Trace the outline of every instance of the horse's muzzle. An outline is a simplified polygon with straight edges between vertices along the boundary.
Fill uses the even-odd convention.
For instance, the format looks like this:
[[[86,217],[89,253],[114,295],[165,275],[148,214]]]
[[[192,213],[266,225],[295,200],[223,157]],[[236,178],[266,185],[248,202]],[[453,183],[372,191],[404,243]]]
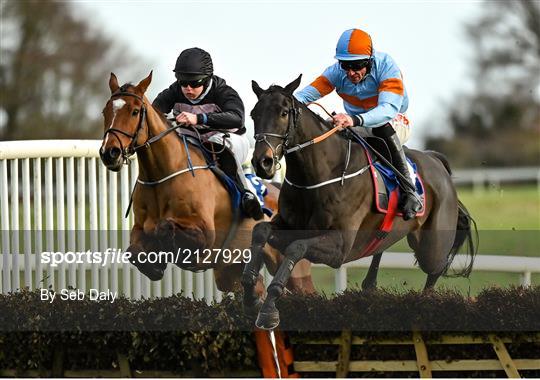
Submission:
[[[261,158],[252,160],[252,164],[255,169],[257,176],[258,176],[264,179],[269,179],[273,178],[276,169],[273,158],[269,156],[262,156]]]
[[[105,149],[102,147],[99,152],[100,153],[100,157],[102,161],[107,168],[112,171],[118,172],[121,168],[123,163],[122,156],[122,152],[120,148],[116,147],[112,147]]]

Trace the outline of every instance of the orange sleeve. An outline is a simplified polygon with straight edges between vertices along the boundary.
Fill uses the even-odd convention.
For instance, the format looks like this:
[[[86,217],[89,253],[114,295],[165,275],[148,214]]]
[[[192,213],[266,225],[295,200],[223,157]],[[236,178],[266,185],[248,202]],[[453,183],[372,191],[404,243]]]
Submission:
[[[317,91],[322,95],[320,96],[325,96],[330,93],[334,90],[334,86],[331,83],[325,76],[321,75],[312,82],[311,85],[312,86],[317,89]]]
[[[402,80],[398,78],[392,78],[384,80],[380,84],[378,90],[380,92],[386,91],[387,92],[391,92],[400,95],[404,95],[404,88]]]

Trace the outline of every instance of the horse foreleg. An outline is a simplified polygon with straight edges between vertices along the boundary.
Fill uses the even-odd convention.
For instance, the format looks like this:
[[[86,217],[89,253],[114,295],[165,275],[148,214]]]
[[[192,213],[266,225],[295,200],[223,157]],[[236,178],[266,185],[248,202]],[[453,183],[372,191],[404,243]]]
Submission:
[[[285,258],[279,267],[267,291],[267,297],[259,313],[256,323],[257,327],[270,330],[278,326],[279,322],[279,312],[275,305],[276,300],[282,295],[285,285],[289,279],[292,271],[295,266],[301,259],[305,258],[311,261],[315,258],[322,259],[327,265],[332,264],[338,266],[343,262],[344,255],[343,248],[343,238],[341,234],[331,233],[308,239],[303,239],[295,241],[287,247],[284,254]],[[308,249],[312,250],[308,253]],[[339,265],[335,263],[339,261]]]
[[[380,263],[382,256],[382,252],[373,255],[373,256],[368,272],[362,283],[362,290],[372,290],[376,288],[377,282],[377,276]]]
[[[272,231],[272,224],[269,222],[262,222],[255,225],[252,233],[251,260],[245,265],[242,276],[241,281],[244,291],[244,296],[243,301],[245,312],[255,314],[259,310],[262,303],[259,293],[256,288],[257,283],[259,280],[259,272],[262,266],[264,258],[264,253],[263,249]]]
[[[152,251],[152,246],[155,246],[155,242],[151,242],[152,237],[148,236],[144,231],[142,227],[136,225],[133,228],[130,235],[130,245],[125,252],[131,252],[130,262],[143,274],[153,281],[161,280],[163,277],[166,264],[159,263],[148,263],[147,252]]]

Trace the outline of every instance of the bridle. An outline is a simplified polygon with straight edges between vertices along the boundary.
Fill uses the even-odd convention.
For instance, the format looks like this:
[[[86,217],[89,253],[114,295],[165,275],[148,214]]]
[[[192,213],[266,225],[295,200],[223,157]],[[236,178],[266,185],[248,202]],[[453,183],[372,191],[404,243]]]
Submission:
[[[121,148],[121,152],[124,163],[129,163],[129,157],[135,153],[141,147],[149,145],[148,141],[142,144],[137,146],[135,145],[140,132],[143,128],[146,123],[146,106],[143,97],[133,93],[125,91],[119,91],[111,95],[110,100],[116,97],[123,96],[130,96],[134,97],[142,102],[142,105],[140,111],[139,121],[135,133],[131,134],[119,129],[111,127],[106,130],[103,136],[104,140],[109,133],[116,138]],[[120,138],[118,135],[119,134],[123,135],[131,139],[129,145],[126,147],[124,147]]]
[[[145,102],[142,96],[126,91],[119,91],[111,95],[110,100],[116,97],[123,96],[130,96],[134,97],[142,102],[142,104],[139,115],[139,121],[135,133],[131,134],[116,128],[111,127],[104,132],[103,140],[109,133],[116,138],[121,148],[122,159],[125,164],[129,164],[129,158],[141,148],[148,148],[153,143],[161,139],[166,135],[183,126],[180,124],[167,129],[155,136],[150,137],[150,130],[148,128],[148,139],[143,143],[139,145],[135,145],[140,133],[145,125],[148,127],[146,120],[147,111]],[[131,139],[128,146],[124,147],[121,140],[118,135],[119,134],[123,135]]]
[[[291,102],[291,106],[288,111],[288,124],[286,132],[282,135],[268,132],[256,134],[254,136],[256,143],[263,142],[268,145],[272,153],[272,159],[278,171],[281,167],[280,160],[282,156],[304,149],[304,148],[322,141],[329,137],[340,129],[339,127],[335,127],[316,137],[303,143],[297,144],[291,147],[290,142],[291,135],[297,129],[298,119],[301,113],[301,109],[297,107],[295,98],[291,95],[289,99]],[[283,142],[275,147],[268,141],[267,137],[273,137],[278,138]],[[315,102],[311,102],[306,105],[314,104],[320,107],[331,117],[333,116],[321,105]]]
[[[294,97],[291,95],[289,98],[291,105],[288,111],[288,125],[285,134],[279,134],[266,132],[264,133],[255,134],[254,138],[257,143],[262,142],[266,144],[271,150],[274,163],[278,170],[281,166],[279,162],[281,157],[299,149],[299,145],[289,149],[291,134],[296,130],[298,119],[302,110],[296,106]],[[267,137],[272,137],[280,139],[282,142],[275,147],[268,141]]]

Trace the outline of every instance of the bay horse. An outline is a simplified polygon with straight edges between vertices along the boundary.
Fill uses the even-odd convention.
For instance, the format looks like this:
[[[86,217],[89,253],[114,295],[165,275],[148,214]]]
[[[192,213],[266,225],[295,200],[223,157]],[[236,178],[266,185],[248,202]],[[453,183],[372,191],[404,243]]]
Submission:
[[[119,86],[117,78],[112,72],[109,81],[111,95],[103,110],[105,132],[100,152],[101,160],[109,170],[118,172],[131,155],[136,154],[139,166],[138,179],[132,195],[134,215],[134,224],[130,236],[130,246],[126,251],[131,253],[131,262],[145,275],[153,281],[160,280],[168,263],[164,259],[156,263],[148,263],[148,252],[172,252],[175,264],[183,269],[198,271],[213,268],[217,287],[220,291],[231,291],[240,289],[240,279],[245,262],[249,259],[250,234],[256,222],[252,219],[242,219],[234,230],[235,216],[228,192],[222,183],[210,169],[201,150],[185,143],[168,123],[165,117],[151,105],[145,95],[152,78],[152,72],[137,85],[127,84]],[[281,260],[278,253],[268,247],[264,251],[265,261],[273,274]],[[264,291],[260,278],[258,278],[258,292]],[[278,190],[272,188],[270,192],[276,198]],[[229,253],[218,249],[230,247]],[[304,277],[303,272],[299,271],[299,277]],[[268,199],[276,205],[276,200]]]
[[[251,85],[258,99],[251,113],[254,123],[256,143],[252,163],[261,179],[273,177],[283,155],[286,163],[286,175],[279,197],[278,212],[270,222],[261,222],[254,227],[252,238],[252,260],[246,265],[242,279],[244,290],[244,304],[247,309],[259,310],[256,326],[271,330],[279,324],[279,313],[274,302],[283,294],[283,287],[296,263],[304,258],[313,263],[323,263],[335,269],[362,256],[373,255],[372,263],[362,284],[362,289],[374,289],[380,260],[384,251],[405,236],[414,253],[420,267],[427,275],[424,290],[432,289],[440,275],[445,274],[459,248],[468,240],[469,264],[457,275],[468,276],[471,270],[476,250],[471,228],[474,221],[459,200],[451,179],[450,167],[444,156],[436,152],[424,152],[406,149],[406,153],[415,163],[424,182],[426,203],[423,215],[407,221],[396,217],[393,229],[385,236],[380,237],[381,244],[372,252],[364,252],[376,234],[385,215],[374,211],[374,190],[369,170],[370,162],[361,146],[355,143],[351,144],[343,133],[334,134],[315,145],[311,144],[334,127],[294,98],[293,92],[300,84],[301,76],[283,88],[274,84],[264,91],[254,80]],[[255,278],[262,264],[261,255],[267,242],[281,252],[285,257],[267,290],[268,296],[263,302],[254,291]]]

